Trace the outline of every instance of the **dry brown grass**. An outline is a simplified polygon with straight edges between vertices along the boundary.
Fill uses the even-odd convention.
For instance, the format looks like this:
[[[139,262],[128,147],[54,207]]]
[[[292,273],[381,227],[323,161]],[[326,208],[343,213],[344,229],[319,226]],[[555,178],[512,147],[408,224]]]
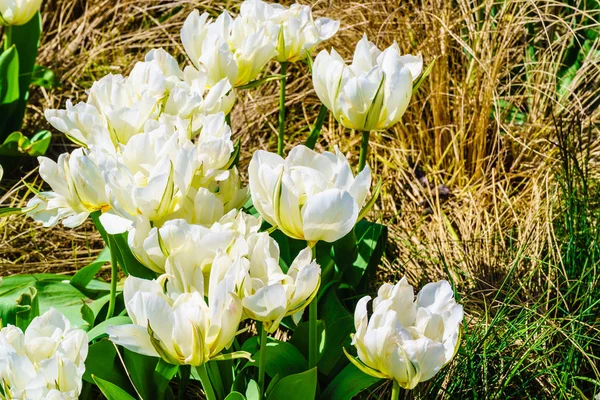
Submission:
[[[600,56],[588,57],[574,78],[566,96],[557,95],[559,65],[582,29],[581,18],[585,17],[598,27],[598,13],[577,11],[584,1],[565,3],[559,0],[444,0],[362,1],[331,0],[313,2],[316,13],[340,19],[342,28],[336,37],[326,44],[348,58],[363,32],[382,48],[395,40],[405,52],[422,53],[427,64],[435,61],[434,70],[414,98],[402,122],[388,131],[373,135],[369,163],[383,181],[384,190],[371,217],[389,226],[390,238],[382,271],[382,280],[407,274],[414,284],[450,274],[462,292],[473,291],[465,300],[469,314],[478,315],[480,298],[494,291],[513,265],[507,248],[519,243],[527,261],[517,266],[523,272],[538,270],[536,278],[527,280],[527,293],[534,294],[553,280],[540,267],[537,260],[557,258],[552,206],[559,196],[555,176],[557,151],[554,145],[554,120],[567,120],[581,114],[585,124],[599,124]],[[35,88],[29,110],[29,133],[47,126],[42,116],[42,109],[62,107],[67,98],[82,99],[92,82],[107,73],[126,73],[151,48],[164,47],[183,62],[185,58],[177,36],[184,19],[194,7],[218,14],[224,7],[235,12],[237,1],[83,0],[47,0],[44,6],[44,39],[37,62],[54,70],[63,86],[51,91]],[[46,231],[24,217],[12,216],[0,224],[0,264],[8,268],[8,273],[30,270],[66,271],[75,269],[94,257],[102,243],[88,224],[74,231],[59,227]],[[275,149],[278,91],[276,82],[241,94],[232,117],[235,135],[242,140],[242,171],[256,148]],[[294,144],[303,141],[319,109],[305,65],[291,66],[287,98],[288,112],[287,132]],[[330,115],[318,146],[329,149],[335,144],[357,159],[360,137],[340,127]],[[29,192],[19,184],[3,200],[3,204],[21,204]],[[55,134],[52,153],[56,154],[73,148],[67,140]],[[597,164],[600,147],[597,136],[592,145],[592,162]],[[439,195],[438,187],[445,184],[452,194],[447,198]],[[527,117],[523,120],[510,119],[511,110],[520,111]],[[421,170],[430,184],[422,184]],[[35,182],[35,172],[26,179]]]

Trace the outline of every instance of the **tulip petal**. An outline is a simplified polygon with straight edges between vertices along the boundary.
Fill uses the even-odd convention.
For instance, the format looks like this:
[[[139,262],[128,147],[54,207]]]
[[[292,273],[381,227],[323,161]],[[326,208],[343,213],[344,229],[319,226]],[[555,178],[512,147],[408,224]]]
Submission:
[[[128,231],[133,225],[133,221],[130,220],[109,212],[101,214],[99,218],[102,225],[108,234],[114,235],[123,233]]]
[[[112,326],[107,326],[107,332],[111,341],[116,344],[124,347],[133,352],[149,356],[158,357],[159,355],[153,346],[146,328],[139,325],[129,324],[128,325]]]
[[[336,189],[328,189],[309,198],[303,207],[302,214],[304,229],[304,236],[307,241],[317,241],[322,240],[331,243],[346,235],[353,227],[356,222],[358,215],[358,206],[349,192]]]

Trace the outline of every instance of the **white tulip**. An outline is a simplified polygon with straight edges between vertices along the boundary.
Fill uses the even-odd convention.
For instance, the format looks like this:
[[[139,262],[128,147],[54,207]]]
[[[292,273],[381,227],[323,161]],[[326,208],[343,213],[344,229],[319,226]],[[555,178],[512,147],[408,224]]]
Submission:
[[[356,332],[352,338],[352,344],[356,347],[360,361],[349,357],[352,362],[365,373],[376,377],[396,380],[400,386],[406,389],[412,389],[420,382],[428,381],[445,365],[452,359],[458,349],[460,336],[460,327],[463,317],[463,308],[455,302],[451,286],[446,280],[425,285],[415,299],[412,286],[404,278],[395,285],[387,284],[382,285],[377,296],[373,301],[373,313],[369,319],[367,312],[367,304],[372,299],[368,296],[364,297],[358,302],[354,316]]]
[[[259,233],[251,237],[249,241],[250,250],[245,268],[243,263],[238,263],[240,268],[244,268],[245,275],[241,282],[241,295],[245,313],[251,318],[258,321],[262,321],[267,332],[272,333],[277,329],[282,319],[286,316],[291,315],[295,323],[299,323],[304,310],[315,297],[319,289],[321,268],[312,257],[311,249],[307,248],[300,252],[290,267],[287,273],[283,273],[279,265],[279,249],[276,241],[264,233]]]
[[[210,271],[210,266],[218,250],[226,250],[234,239],[234,232],[226,229],[221,229],[220,225],[216,228],[207,228],[203,226],[189,223],[181,219],[170,220],[160,227],[151,227],[148,221],[141,219],[136,222],[134,229],[129,232],[128,241],[133,254],[146,266],[159,273],[165,273],[167,260],[178,265],[184,263],[186,268],[192,269],[198,267],[207,275]]]
[[[161,124],[155,129],[133,136],[123,148],[114,165],[103,165],[104,177],[113,213],[123,218],[124,226],[104,226],[111,233],[124,232],[139,215],[159,225],[162,224],[175,209],[179,201],[187,191],[198,165],[195,148],[192,142],[174,133],[165,125]],[[104,213],[100,221],[105,222]]]
[[[83,223],[91,212],[110,208],[100,165],[106,163],[106,159],[110,157],[99,149],[88,150],[80,148],[70,153],[60,154],[57,163],[46,157],[38,157],[40,165],[39,173],[43,180],[51,186],[53,192],[40,192],[27,203],[27,214],[47,227],[55,226],[60,220],[66,227],[76,227]]]
[[[339,28],[339,22],[326,18],[320,18],[314,20],[310,7],[296,3],[287,8],[275,3],[267,3],[260,0],[246,0],[241,4],[240,17],[258,20],[266,26],[271,35],[271,40],[276,46],[277,52],[276,59],[281,62],[294,62],[302,60],[320,43],[332,37]]]
[[[191,293],[168,292],[163,294],[163,287],[159,281],[150,281],[128,276],[124,288],[124,298],[127,311],[133,323],[128,325],[107,327],[107,331],[112,341],[132,351],[149,356],[159,356],[171,364],[199,366],[212,359],[220,359],[219,353],[230,346],[236,334],[242,314],[241,300],[227,289],[232,285],[226,280],[220,282],[208,297],[208,304],[205,300],[203,292],[202,274],[195,276],[195,288],[199,290]],[[160,277],[160,281],[178,279],[175,276]],[[247,356],[243,353],[235,356]]]
[[[82,390],[82,377],[85,371],[84,363],[88,352],[87,334],[82,330],[71,328],[69,321],[55,309],[51,309],[44,314],[34,319],[24,333],[17,327],[9,325],[0,331],[0,399],[77,399]]]
[[[83,102],[73,105],[71,101],[67,100],[65,110],[46,109],[44,113],[45,117],[54,128],[63,133],[72,141],[80,146],[88,147],[94,145],[99,146],[107,150],[114,150],[114,146],[107,126],[106,119],[97,108],[89,104]]]
[[[234,19],[225,11],[214,21],[210,19],[208,13],[200,14],[198,10],[194,10],[187,18],[181,30],[181,40],[187,54],[196,68],[206,73],[208,86],[212,87],[226,77],[234,87],[246,84],[255,79],[267,63],[276,53],[275,45],[272,41],[267,28],[263,26],[257,21],[239,17]]]
[[[207,78],[205,73],[188,66],[183,72],[175,59],[163,49],[155,49],[146,54],[145,61],[136,63],[128,77],[117,75],[108,75],[95,82],[89,92],[88,101],[74,105],[68,99],[65,110],[45,110],[45,116],[52,126],[63,133],[78,145],[86,147],[98,146],[110,152],[120,152],[120,145],[125,145],[133,135],[146,131],[148,124],[164,123],[168,125],[179,124],[182,131],[187,132],[185,136],[189,139],[201,128],[206,115],[230,112],[235,99],[231,85],[225,78],[218,82],[208,91],[206,86]]]
[[[357,221],[359,212],[365,201],[371,182],[370,170],[368,166],[355,177],[344,155],[336,147],[336,154],[328,152],[318,153],[301,145],[292,149],[285,160],[276,154],[263,151],[255,151],[249,167],[249,183],[253,204],[264,219],[290,237],[311,242],[319,241],[334,242],[350,232]]]
[[[33,16],[37,13],[41,6],[42,0],[0,0],[0,23],[3,25],[23,25],[30,21]]]
[[[364,36],[357,44],[352,62],[349,66],[333,48],[330,53],[324,50],[319,53],[313,64],[313,84],[316,92],[321,101],[332,113],[338,122],[348,128],[362,131],[383,130],[397,123],[407,109],[412,93],[412,83],[421,74],[423,64],[421,56],[401,55],[398,45],[394,44],[382,52]]]

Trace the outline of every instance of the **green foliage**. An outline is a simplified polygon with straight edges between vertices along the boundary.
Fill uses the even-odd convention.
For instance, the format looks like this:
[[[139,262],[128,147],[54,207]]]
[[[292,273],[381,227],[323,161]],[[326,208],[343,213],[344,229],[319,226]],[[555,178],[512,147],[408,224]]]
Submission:
[[[283,398],[291,400],[311,400],[315,398],[317,383],[317,372],[316,368],[314,368],[304,372],[291,375],[281,379],[273,388],[268,397],[269,400],[283,399]]]
[[[70,284],[70,277],[47,274],[37,274],[33,275],[16,275],[3,278],[0,288],[0,316],[4,325],[17,323],[17,313],[22,310],[23,304],[17,303],[30,296],[35,297],[39,307],[39,313],[42,314],[52,307],[64,314],[74,326],[86,327],[87,323],[82,317],[81,312],[82,300],[90,306],[95,301]],[[90,281],[88,288],[98,294],[106,294],[108,290],[108,284],[98,281]],[[32,295],[37,292],[37,296]],[[26,297],[22,298],[24,293]]]
[[[0,146],[0,156],[23,156],[21,155],[37,156],[44,155],[50,145],[51,137],[51,133],[46,130],[42,130],[35,135],[30,139],[26,137],[20,132],[14,132],[10,134]]]

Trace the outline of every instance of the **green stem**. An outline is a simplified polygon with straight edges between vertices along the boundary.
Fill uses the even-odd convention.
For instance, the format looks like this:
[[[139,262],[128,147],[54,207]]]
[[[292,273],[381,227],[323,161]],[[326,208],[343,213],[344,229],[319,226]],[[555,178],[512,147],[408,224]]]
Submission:
[[[181,365],[179,369],[180,373],[180,379],[178,389],[178,399],[181,400],[186,399],[185,395],[187,388],[191,372],[191,366],[187,365]]]
[[[309,305],[309,347],[308,368],[311,369],[317,366],[318,352],[317,325],[317,308],[318,294],[313,299]],[[313,244],[312,249],[313,258],[316,258],[316,243]]]
[[[261,324],[260,347],[259,367],[258,374],[259,399],[264,399],[265,383],[265,368],[266,356],[267,332],[265,328],[264,329],[264,324]]]
[[[282,76],[280,83],[280,90],[279,113],[279,124],[278,147],[278,154],[283,157],[284,147],[285,119],[285,106],[286,84],[287,62],[281,62],[281,70],[280,72]]]
[[[318,138],[322,129],[323,124],[327,115],[327,109],[325,105],[321,104],[318,116],[314,126],[305,143],[306,146],[311,149],[314,149]]]
[[[12,26],[9,25],[4,27],[4,35],[5,33],[4,42],[4,49],[5,51],[13,44],[12,39]]]
[[[368,150],[370,131],[363,131],[362,134],[362,138],[359,161],[358,172],[361,172],[364,168],[366,164],[366,161]]]
[[[398,383],[394,378],[393,380],[392,379],[393,383],[392,391],[391,395],[390,400],[397,400],[399,399],[400,387]]]
[[[208,375],[206,363],[197,367],[197,371],[200,378],[201,383],[205,393],[207,400],[216,400],[217,398],[214,391],[212,386]]]
[[[229,113],[225,116],[225,120],[228,126],[231,128],[231,113]]]
[[[113,237],[110,234],[108,237],[109,243],[109,247],[111,255],[111,274],[110,297],[109,304],[107,313],[106,318],[108,320],[113,316],[115,308],[117,287],[118,279],[118,270],[117,251],[118,253],[117,245]]]

